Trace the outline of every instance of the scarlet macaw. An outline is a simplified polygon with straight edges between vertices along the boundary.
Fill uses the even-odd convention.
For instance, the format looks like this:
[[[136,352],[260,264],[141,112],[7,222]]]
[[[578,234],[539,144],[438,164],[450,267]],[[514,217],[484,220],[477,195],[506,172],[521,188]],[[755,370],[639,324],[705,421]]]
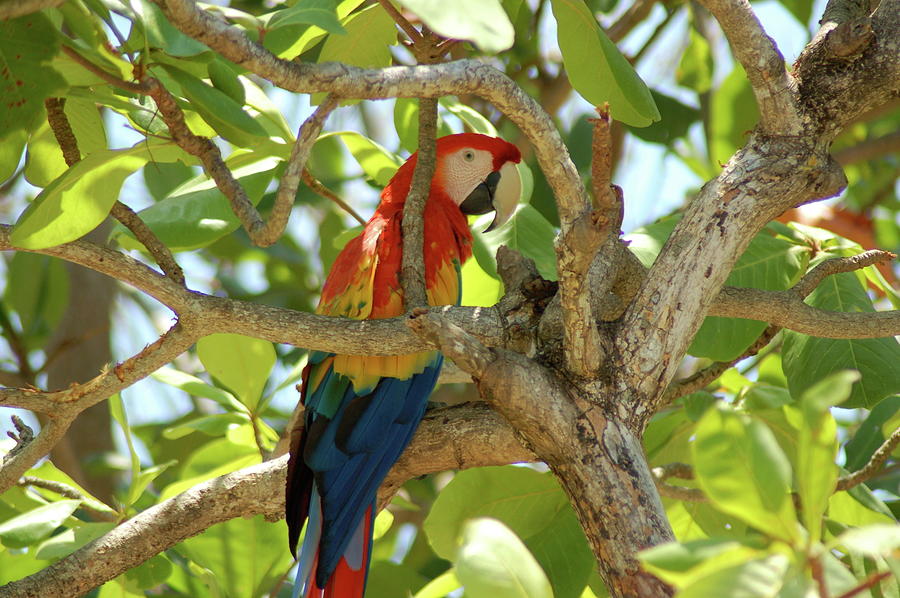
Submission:
[[[303,373],[301,394],[306,416],[293,428],[286,494],[290,549],[295,553],[301,529],[308,518],[307,529],[301,549],[294,596],[302,592],[308,598],[362,598],[369,564],[377,489],[414,434],[422,417],[444,360],[437,350],[396,356],[339,355],[313,351]],[[517,147],[501,139],[465,132],[437,139],[435,171],[424,214],[424,255],[427,298],[431,305],[460,304],[461,297],[460,266],[471,254],[472,238],[465,215],[497,212],[489,230],[508,221],[519,199],[521,185],[516,165],[521,160]],[[324,285],[317,313],[359,319],[395,318],[404,312],[399,276],[402,252],[401,220],[417,157],[414,153],[398,170],[382,193],[380,204],[360,235],[349,242],[336,258]]]

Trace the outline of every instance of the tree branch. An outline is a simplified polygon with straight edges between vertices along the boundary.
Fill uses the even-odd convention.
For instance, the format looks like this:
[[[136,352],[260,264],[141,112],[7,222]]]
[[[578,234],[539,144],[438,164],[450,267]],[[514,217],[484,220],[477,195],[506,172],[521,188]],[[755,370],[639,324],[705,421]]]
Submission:
[[[759,108],[762,130],[768,134],[797,135],[801,129],[800,115],[796,105],[791,80],[787,72],[784,59],[773,40],[767,35],[752,9],[748,0],[701,0],[702,4],[712,13],[724,31],[734,56],[743,67],[751,84]]]
[[[7,0],[0,3],[0,20],[4,21],[20,17],[49,8],[53,8],[63,4],[65,0]]]
[[[856,145],[844,148],[837,151],[833,154],[836,161],[843,166],[857,163],[900,152],[900,130],[892,133],[879,137],[863,141]]]
[[[891,455],[900,442],[900,428],[897,428],[884,442],[875,452],[864,467],[851,474],[841,477],[837,482],[836,490],[839,491],[847,490],[872,478]]]
[[[419,98],[418,148],[417,156],[410,189],[403,208],[402,231],[403,252],[400,279],[404,294],[404,306],[407,312],[415,308],[427,305],[424,257],[424,216],[425,208],[430,192],[435,169],[436,152],[437,104],[436,98]]]
[[[312,191],[325,198],[333,202],[350,215],[361,225],[365,225],[365,221],[354,209],[335,193],[328,188],[314,177],[308,170],[304,169],[302,173],[301,179]]]

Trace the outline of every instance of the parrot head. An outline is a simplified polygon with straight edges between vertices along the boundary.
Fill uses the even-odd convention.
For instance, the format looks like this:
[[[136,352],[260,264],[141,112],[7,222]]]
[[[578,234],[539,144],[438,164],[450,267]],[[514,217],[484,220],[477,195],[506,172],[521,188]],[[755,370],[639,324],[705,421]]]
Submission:
[[[514,212],[521,195],[521,182],[516,165],[522,158],[517,147],[499,138],[473,133],[463,133],[441,137],[436,140],[436,165],[431,191],[440,190],[466,215],[479,215],[494,211],[495,217],[486,232],[494,229],[507,222]],[[382,194],[383,203],[404,202],[410,188],[413,172],[418,158],[415,152],[398,170]]]
[[[495,217],[485,232],[495,229],[505,223],[512,216],[519,201],[521,192],[521,182],[516,164],[520,162],[521,156],[517,147],[501,139],[473,133],[465,133],[442,137],[437,140],[437,157],[435,173],[435,183],[440,186],[459,207],[463,214],[479,215],[494,211]]]

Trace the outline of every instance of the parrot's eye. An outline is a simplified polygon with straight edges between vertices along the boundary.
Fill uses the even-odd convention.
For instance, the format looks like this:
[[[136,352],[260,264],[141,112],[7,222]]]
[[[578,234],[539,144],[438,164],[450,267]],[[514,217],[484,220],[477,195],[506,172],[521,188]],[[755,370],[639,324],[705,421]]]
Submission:
[[[467,162],[471,162],[475,160],[475,155],[474,151],[470,150],[465,150],[463,153],[463,157]]]

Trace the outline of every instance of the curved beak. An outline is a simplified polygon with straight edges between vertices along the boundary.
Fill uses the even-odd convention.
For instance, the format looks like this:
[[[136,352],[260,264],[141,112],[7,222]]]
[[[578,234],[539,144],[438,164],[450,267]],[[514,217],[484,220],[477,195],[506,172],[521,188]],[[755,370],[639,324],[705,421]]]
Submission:
[[[491,172],[482,183],[477,186],[460,205],[460,210],[466,215],[479,215],[494,211],[495,216],[489,227],[483,232],[488,232],[497,228],[507,222],[515,211],[521,194],[521,182],[516,164],[512,162],[506,162],[499,171]]]

